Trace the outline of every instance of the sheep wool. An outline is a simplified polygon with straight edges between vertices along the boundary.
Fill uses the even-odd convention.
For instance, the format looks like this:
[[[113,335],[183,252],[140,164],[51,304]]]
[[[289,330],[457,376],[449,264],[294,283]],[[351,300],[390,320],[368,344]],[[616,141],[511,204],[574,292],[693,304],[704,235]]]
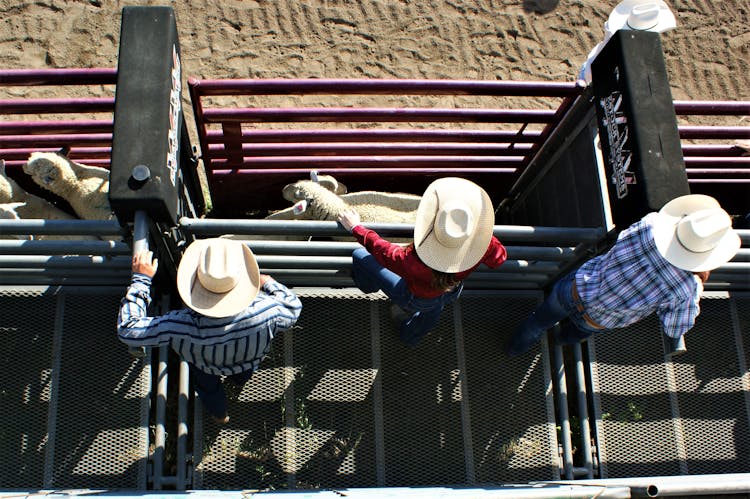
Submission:
[[[58,153],[50,153],[36,152],[31,154],[28,161],[23,167],[24,171],[40,186],[61,197],[69,203],[79,218],[93,220],[111,219],[113,215],[109,202],[108,194],[109,184],[109,171],[104,168],[88,166],[77,163]]]
[[[15,220],[20,219],[16,209],[25,205],[25,203],[19,202],[14,202],[12,203],[0,203],[0,219]],[[34,236],[15,235],[13,236],[4,236],[0,237],[0,239],[13,239],[32,240]]]
[[[414,223],[416,219],[416,212],[421,196],[403,193],[391,193],[375,191],[364,191],[342,194],[338,194],[330,190],[326,184],[307,180],[303,180],[286,186],[283,190],[283,197],[290,202],[296,203],[303,200],[307,202],[307,207],[302,213],[295,213],[294,207],[281,210],[267,217],[269,219],[328,220],[335,221],[342,210],[353,207],[360,215],[362,222],[379,223]]]
[[[0,162],[0,203],[20,203],[13,211],[22,219],[74,219],[75,217],[58,208],[48,201],[40,197],[29,193],[22,188],[11,178],[6,174],[4,162]]]

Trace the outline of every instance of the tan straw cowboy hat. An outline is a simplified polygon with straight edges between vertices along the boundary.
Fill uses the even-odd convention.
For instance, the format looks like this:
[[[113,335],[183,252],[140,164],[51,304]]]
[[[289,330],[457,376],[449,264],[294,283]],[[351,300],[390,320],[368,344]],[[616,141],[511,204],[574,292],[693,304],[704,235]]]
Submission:
[[[213,238],[194,241],[185,251],[179,265],[177,275],[177,286],[179,294],[186,306],[208,317],[227,317],[235,315],[251,304],[260,289],[260,276],[258,264],[253,254],[247,246],[238,241],[221,238]]]
[[[447,273],[456,273],[469,269],[478,263],[486,252],[492,235],[494,223],[494,211],[488,194],[480,187],[474,183],[465,179],[453,177],[447,177],[436,180],[429,185],[423,195],[417,210],[414,233],[414,243],[417,254],[424,263],[433,269]]]
[[[731,260],[740,248],[741,242],[738,234],[733,230],[730,216],[720,206],[717,200],[710,196],[694,194],[676,198],[667,203],[660,211],[653,228],[653,234],[657,249],[668,262],[679,268],[693,272],[710,271]]]

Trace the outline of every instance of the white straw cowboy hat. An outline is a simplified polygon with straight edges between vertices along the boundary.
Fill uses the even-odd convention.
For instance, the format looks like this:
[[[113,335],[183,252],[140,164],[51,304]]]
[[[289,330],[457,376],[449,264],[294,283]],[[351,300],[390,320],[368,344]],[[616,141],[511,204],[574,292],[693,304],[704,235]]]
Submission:
[[[667,203],[659,212],[659,216],[653,228],[653,233],[656,246],[661,255],[671,264],[682,269],[695,272],[710,271],[727,262],[737,253],[741,244],[738,234],[733,230],[731,219],[714,198],[704,195],[695,194],[678,197]]]
[[[456,273],[469,269],[479,262],[486,252],[493,232],[494,222],[494,211],[488,194],[480,187],[474,183],[465,179],[453,177],[447,177],[436,180],[429,185],[423,195],[417,210],[414,232],[414,243],[417,254],[424,263],[433,269],[447,273]]]
[[[253,254],[247,246],[238,241],[221,238],[213,238],[194,241],[185,251],[179,265],[177,275],[177,289],[184,303],[190,308],[208,317],[227,317],[235,315],[251,304],[260,289],[260,276],[258,264]]]
[[[624,0],[617,5],[610,15],[605,25],[605,32],[612,34],[621,29],[628,30],[644,30],[656,32],[662,32],[667,31],[676,27],[676,20],[674,15],[664,1],[644,0]]]

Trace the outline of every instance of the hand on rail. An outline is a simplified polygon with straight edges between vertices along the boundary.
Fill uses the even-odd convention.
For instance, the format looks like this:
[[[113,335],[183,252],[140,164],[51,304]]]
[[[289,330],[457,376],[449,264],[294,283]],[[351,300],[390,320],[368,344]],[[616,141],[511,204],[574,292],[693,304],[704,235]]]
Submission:
[[[132,265],[132,273],[139,273],[151,278],[155,275],[158,267],[158,259],[154,258],[152,252],[148,250],[143,250],[133,256]]]
[[[345,209],[340,212],[336,220],[343,226],[343,228],[349,232],[351,232],[355,226],[360,225],[360,216],[356,210],[352,209]]]

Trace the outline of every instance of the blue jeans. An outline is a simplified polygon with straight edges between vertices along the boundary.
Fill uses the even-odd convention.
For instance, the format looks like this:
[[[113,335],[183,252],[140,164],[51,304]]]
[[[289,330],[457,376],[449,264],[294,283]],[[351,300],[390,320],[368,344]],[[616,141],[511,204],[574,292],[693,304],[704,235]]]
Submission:
[[[593,334],[600,331],[589,326],[583,318],[583,312],[579,311],[577,304],[573,297],[572,288],[575,277],[574,271],[558,281],[543,303],[526,319],[521,324],[506,344],[505,351],[510,356],[520,355],[528,351],[535,343],[539,341],[545,332],[564,319],[570,319],[561,324],[560,330],[555,339],[559,344],[571,344],[585,340]]]
[[[408,318],[399,323],[399,336],[408,346],[414,346],[436,325],[445,306],[458,299],[463,288],[462,282],[453,290],[435,298],[418,298],[409,291],[406,281],[398,275],[384,267],[364,248],[358,248],[352,253],[353,263],[352,276],[356,286],[362,291],[366,293],[376,292],[381,290],[399,307],[407,314]]]
[[[221,376],[204,372],[196,367],[192,363],[188,362],[190,373],[195,382],[195,389],[204,406],[205,410],[212,416],[222,419],[227,415],[227,398],[222,381]],[[233,383],[239,386],[243,385],[252,375],[254,371],[247,371],[242,373],[229,376],[228,377]]]

